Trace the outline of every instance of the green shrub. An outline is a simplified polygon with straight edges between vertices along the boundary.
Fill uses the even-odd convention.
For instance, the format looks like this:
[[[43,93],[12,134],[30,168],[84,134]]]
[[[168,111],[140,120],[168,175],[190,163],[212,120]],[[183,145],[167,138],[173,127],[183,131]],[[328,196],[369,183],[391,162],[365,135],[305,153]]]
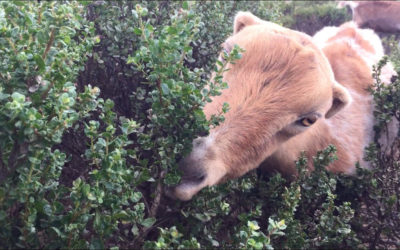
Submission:
[[[400,45],[399,40],[400,36],[398,35],[394,35],[390,34],[388,35],[386,34],[381,37],[386,53],[389,57],[389,61],[393,63],[394,67],[398,70],[400,69]]]
[[[264,20],[268,20],[280,23],[282,3],[279,2],[263,1],[202,1],[193,6],[196,13],[200,18],[202,23],[196,38],[192,43],[193,49],[193,60],[187,62],[188,67],[204,68],[207,73],[211,72],[221,48],[221,44],[232,34],[234,17],[240,11],[249,11]],[[208,73],[206,77],[210,77]]]
[[[189,202],[172,201],[165,197],[163,187],[179,182],[180,175],[176,164],[191,150],[192,140],[223,120],[223,113],[230,109],[226,104],[218,115],[207,121],[202,111],[203,105],[228,85],[222,81],[223,65],[238,59],[243,51],[236,46],[230,55],[224,54],[225,62],[216,62],[222,42],[231,34],[234,16],[239,10],[252,12],[263,19],[270,20],[300,29],[307,27],[311,33],[325,25],[337,24],[345,19],[343,10],[336,10],[331,2],[312,9],[305,3],[226,1],[179,2],[165,1],[27,2],[0,2],[0,100],[1,104],[0,115],[0,247],[5,248],[209,248],[320,248],[393,247],[398,240],[398,181],[398,156],[384,154],[378,143],[368,149],[368,158],[376,168],[372,171],[360,170],[357,177],[346,177],[331,174],[324,169],[335,157],[335,149],[332,145],[314,157],[315,172],[307,173],[305,156],[298,159],[299,178],[289,183],[278,174],[270,175],[254,171],[239,179],[203,190]],[[377,132],[382,131],[392,116],[398,117],[399,84],[397,79],[391,86],[383,86],[379,81],[374,95],[377,105]],[[213,83],[208,80],[211,72],[216,74]]]
[[[68,190],[58,182],[68,155],[53,146],[60,143],[64,132],[95,109],[98,103],[96,99],[99,89],[88,86],[81,92],[76,91],[75,81],[95,41],[93,24],[85,21],[82,17],[85,9],[80,4],[47,2],[39,3],[21,2],[0,2],[0,57],[1,101],[0,118],[0,184],[0,221],[1,225],[0,238],[3,246],[27,248],[45,246],[55,246],[51,238],[74,234],[80,229],[72,217],[73,210],[65,212],[71,204],[65,199],[69,194]]]
[[[363,244],[369,248],[398,248],[400,240],[399,236],[400,230],[400,217],[399,219],[400,197],[399,171],[400,163],[400,129],[398,126],[400,119],[400,82],[397,76],[392,81],[392,83],[387,85],[382,83],[379,78],[382,67],[386,64],[388,58],[386,56],[377,66],[374,70],[375,85],[372,91],[375,103],[375,109],[374,114],[376,121],[375,128],[375,139],[373,143],[366,148],[366,159],[371,163],[371,170],[359,169],[356,179],[343,178],[342,183],[347,189],[352,190],[352,198],[358,202],[354,202],[357,207],[352,227]],[[394,122],[397,123],[397,127],[389,125]],[[389,139],[382,140],[381,137]],[[392,59],[399,60],[399,57]],[[398,75],[400,71],[396,71]]]
[[[184,66],[185,60],[190,60],[192,51],[190,44],[197,33],[200,22],[195,16],[188,3],[178,3],[182,7],[175,10],[169,25],[153,27],[151,23],[155,19],[148,19],[148,8],[137,5],[128,11],[132,14],[132,35],[136,35],[137,46],[130,57],[123,58],[125,66],[133,68],[133,73],[141,76],[135,89],[131,88],[134,107],[138,112],[134,116],[139,123],[115,114],[112,100],[96,99],[100,88],[85,87],[85,92],[77,93],[73,83],[82,68],[86,56],[93,56],[101,66],[104,62],[100,56],[90,51],[94,42],[108,33],[93,37],[94,25],[82,19],[83,6],[78,3],[2,3],[2,18],[8,22],[2,27],[6,36],[2,41],[2,52],[7,61],[3,61],[2,78],[6,79],[2,91],[3,108],[2,113],[2,154],[3,158],[1,195],[2,200],[1,219],[5,227],[1,237],[7,247],[59,247],[94,248],[125,244],[132,236],[134,244],[140,244],[154,223],[162,193],[160,189],[164,183],[175,183],[180,179],[175,170],[177,155],[190,151],[191,141],[197,133],[207,130],[210,124],[216,124],[221,118],[217,117],[208,122],[201,110],[202,105],[225,86],[221,81],[223,65],[216,67],[216,78],[208,90],[202,90],[207,82],[201,79],[202,70],[196,69],[192,70]],[[77,157],[83,166],[69,179],[60,172],[72,170],[65,169],[67,158],[74,159],[68,151],[75,146],[63,147],[62,143],[72,134],[79,137],[85,149]],[[240,50],[236,47],[230,55],[226,55],[226,64],[238,58]],[[117,3],[110,3],[100,8],[128,9]],[[152,192],[155,196],[150,207],[146,200],[151,199]],[[122,33],[122,29],[113,25],[114,30]],[[110,44],[106,49],[111,52],[114,44]],[[36,7],[41,10],[37,13],[33,11]],[[61,138],[67,128],[66,137]]]
[[[310,35],[314,35],[319,30],[326,26],[338,26],[347,21],[351,21],[351,17],[345,8],[341,9],[336,8],[338,2],[332,1],[294,1],[289,4],[285,5],[285,9],[283,13],[287,14],[282,16],[281,21],[283,25],[293,29],[301,31],[306,33]]]

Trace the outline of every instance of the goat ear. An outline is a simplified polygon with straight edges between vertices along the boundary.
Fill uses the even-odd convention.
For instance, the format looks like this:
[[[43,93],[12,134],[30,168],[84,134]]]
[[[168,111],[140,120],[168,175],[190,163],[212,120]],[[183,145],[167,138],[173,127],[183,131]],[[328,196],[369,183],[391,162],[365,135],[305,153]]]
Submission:
[[[339,83],[335,81],[333,88],[333,96],[332,105],[328,111],[325,116],[326,118],[330,118],[342,109],[351,103],[352,99],[350,94],[348,90],[340,84]]]
[[[236,14],[234,21],[234,34],[238,33],[241,30],[245,27],[251,25],[257,24],[261,22],[261,19],[260,19],[251,13],[249,12],[245,12],[241,11]]]

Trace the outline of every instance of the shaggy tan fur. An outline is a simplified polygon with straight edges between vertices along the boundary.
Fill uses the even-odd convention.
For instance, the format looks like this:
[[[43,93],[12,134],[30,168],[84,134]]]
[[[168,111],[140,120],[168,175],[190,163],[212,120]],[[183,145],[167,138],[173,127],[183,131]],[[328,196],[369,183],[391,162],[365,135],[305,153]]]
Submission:
[[[329,166],[329,170],[336,172],[353,173],[357,161],[363,163],[363,149],[371,138],[372,126],[372,107],[371,98],[367,89],[372,84],[371,69],[362,56],[348,41],[358,45],[370,54],[376,53],[374,46],[362,37],[359,29],[345,25],[337,30],[335,35],[322,39],[321,45],[315,44],[311,37],[299,32],[287,29],[276,24],[264,21],[247,12],[240,12],[235,18],[234,33],[224,44],[226,50],[236,44],[245,49],[242,58],[233,65],[228,65],[229,70],[222,77],[230,86],[203,108],[207,118],[219,111],[224,102],[230,103],[230,110],[225,116],[225,121],[211,131],[209,136],[195,140],[192,153],[182,161],[180,166],[184,173],[182,182],[170,192],[171,196],[184,200],[188,200],[205,186],[211,186],[226,180],[239,177],[260,165],[264,168],[279,171],[288,176],[296,175],[294,162],[304,150],[309,160],[318,151],[330,144],[337,145],[339,160]],[[308,121],[317,120],[312,124]]]

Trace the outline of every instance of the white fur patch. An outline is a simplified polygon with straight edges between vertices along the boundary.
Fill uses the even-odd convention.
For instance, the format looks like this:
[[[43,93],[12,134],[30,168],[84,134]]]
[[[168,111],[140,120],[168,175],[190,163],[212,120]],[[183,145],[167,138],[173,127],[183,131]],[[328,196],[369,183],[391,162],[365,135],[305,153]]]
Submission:
[[[318,47],[322,49],[323,48],[327,45],[327,41],[332,37],[336,35],[336,34],[339,29],[338,27],[328,26],[326,27],[325,27],[316,33],[312,38],[314,42]]]
[[[390,62],[389,62],[381,69],[380,80],[385,84],[390,84],[391,82],[391,78],[397,74],[392,63]]]
[[[226,174],[226,169],[223,163],[217,158],[216,160],[208,161],[207,160],[204,164],[205,169],[207,173],[206,179],[204,181],[204,185],[207,186],[211,186],[217,184]],[[204,160],[204,157],[207,151],[214,146],[215,140],[214,134],[210,134],[210,135],[204,138],[202,144],[196,147],[197,146],[194,147],[192,152],[196,158],[199,158],[199,160]],[[217,156],[218,158],[218,153],[216,152],[215,152]]]
[[[193,142],[193,149],[191,155],[193,157],[200,160],[204,158],[205,155],[214,142],[214,139],[211,135],[209,136],[195,139]],[[201,139],[201,143],[197,143],[200,141]]]

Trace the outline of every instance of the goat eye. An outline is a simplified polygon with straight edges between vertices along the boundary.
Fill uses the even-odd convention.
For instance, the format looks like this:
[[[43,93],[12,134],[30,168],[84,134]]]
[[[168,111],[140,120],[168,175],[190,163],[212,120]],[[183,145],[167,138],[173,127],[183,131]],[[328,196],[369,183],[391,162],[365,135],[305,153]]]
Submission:
[[[299,121],[302,126],[306,126],[306,127],[310,126],[316,122],[317,118],[318,117],[314,115],[312,116],[311,116],[303,118]]]

